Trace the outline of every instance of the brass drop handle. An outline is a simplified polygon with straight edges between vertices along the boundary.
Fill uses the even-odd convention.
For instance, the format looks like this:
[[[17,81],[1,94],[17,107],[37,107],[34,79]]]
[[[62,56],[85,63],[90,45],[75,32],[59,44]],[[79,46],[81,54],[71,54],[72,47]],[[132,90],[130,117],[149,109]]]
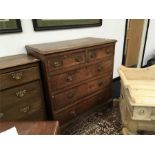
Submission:
[[[23,73],[21,72],[17,72],[19,73],[12,73],[11,75],[13,79],[18,80],[22,79],[23,75]]]
[[[0,119],[3,118],[4,114],[5,113],[0,113]]]
[[[111,52],[111,48],[107,48],[106,51],[107,54],[110,54]]]
[[[70,100],[71,99],[74,97],[74,93],[73,92],[69,92],[67,96]]]
[[[94,52],[91,52],[90,58],[92,59],[96,58],[96,52],[92,51]]]
[[[76,117],[77,115],[75,111],[74,110],[70,112],[70,113],[72,117]]]
[[[21,98],[22,96],[23,98],[26,93],[26,90],[24,89],[25,90],[21,90],[17,92],[16,91],[16,96]]]
[[[62,62],[59,61],[55,61],[53,64],[54,67],[58,67],[62,66]]]
[[[103,84],[103,82],[99,82],[98,85],[100,88]]]
[[[98,66],[97,69],[98,73],[99,72],[103,71],[103,66]]]
[[[73,76],[70,74],[68,74],[67,79],[67,81],[72,81],[73,80]]]
[[[25,107],[20,109],[20,111],[25,113],[29,111],[30,107],[28,106]]]
[[[77,54],[74,58],[76,62],[81,62],[82,60],[82,56],[78,55]]]

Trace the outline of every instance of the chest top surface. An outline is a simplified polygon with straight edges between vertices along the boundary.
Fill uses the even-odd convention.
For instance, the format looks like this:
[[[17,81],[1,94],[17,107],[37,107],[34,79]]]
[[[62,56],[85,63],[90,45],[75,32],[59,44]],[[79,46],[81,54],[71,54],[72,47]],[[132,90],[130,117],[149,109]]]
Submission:
[[[22,65],[29,64],[36,62],[40,61],[39,60],[31,56],[29,56],[25,54],[20,54],[18,55],[3,57],[0,58],[0,70],[9,68],[18,66]]]
[[[48,43],[36,44],[30,45],[26,45],[26,48],[29,49],[33,50],[34,51],[44,55],[49,54],[71,50],[82,48],[96,46],[96,45],[100,45],[114,43],[116,42],[116,40],[108,39],[98,38],[94,38],[88,37],[90,38],[84,38],[71,40],[55,42]]]

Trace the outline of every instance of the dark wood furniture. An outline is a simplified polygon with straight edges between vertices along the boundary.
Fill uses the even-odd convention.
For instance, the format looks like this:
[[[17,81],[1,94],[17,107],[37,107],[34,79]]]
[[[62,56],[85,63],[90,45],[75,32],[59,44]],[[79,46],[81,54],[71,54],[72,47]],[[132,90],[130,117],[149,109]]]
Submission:
[[[16,127],[17,131],[18,134],[21,135],[56,135],[60,134],[59,125],[58,121],[39,121],[25,122],[27,121],[10,122],[2,121],[4,122],[0,122],[0,133],[6,131],[8,129],[13,128],[11,127]]]
[[[26,54],[23,54],[19,55],[11,56],[0,58],[0,120],[5,120],[3,121],[10,120],[8,121],[14,120],[12,121],[21,120],[45,120],[46,118],[45,106],[40,76],[39,65],[39,60],[31,56],[27,56]]]
[[[32,55],[40,59],[42,64],[42,72],[44,76],[44,83],[46,86],[46,96],[49,104],[48,105],[49,112],[52,114],[54,120],[59,120],[61,125],[82,114],[96,106],[101,104],[101,103],[105,104],[111,101],[111,89],[113,69],[113,65],[114,51],[116,40],[103,39],[99,38],[84,38],[80,39],[65,41],[57,42],[31,45],[27,45],[26,47],[28,54]]]

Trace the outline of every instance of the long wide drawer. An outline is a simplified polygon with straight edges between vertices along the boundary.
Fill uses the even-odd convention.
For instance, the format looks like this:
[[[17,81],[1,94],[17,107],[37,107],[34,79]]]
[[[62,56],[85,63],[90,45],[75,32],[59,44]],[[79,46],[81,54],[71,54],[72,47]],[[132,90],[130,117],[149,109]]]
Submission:
[[[110,89],[105,89],[105,90],[94,96],[89,98],[90,99],[85,99],[82,101],[81,101],[75,105],[67,109],[57,113],[54,113],[54,119],[59,121],[61,125],[77,117],[81,114],[82,114],[87,111],[91,109],[91,108],[100,104],[102,104],[106,103],[107,100],[110,99],[111,95],[111,93]]]
[[[39,68],[37,67],[33,67],[31,68],[23,69],[7,73],[3,74],[0,75],[0,90],[1,90],[15,86],[26,83],[31,81],[36,80],[40,78],[39,72]]]
[[[45,107],[41,88],[40,83],[40,81],[36,81],[34,82],[10,89],[6,90],[0,92],[0,98],[1,112],[0,117],[1,115],[1,120],[22,120],[20,119],[30,120],[37,119],[36,117],[36,113],[38,113],[38,114],[37,118],[41,120],[45,118]]]
[[[105,75],[107,73],[112,73],[113,63],[110,59],[108,59],[104,61],[100,61],[95,64],[87,66],[77,69],[72,70],[61,74],[54,75],[49,76],[49,83],[52,91],[55,91],[59,89],[67,87],[82,81],[86,80],[90,78],[93,78]]]
[[[111,78],[109,77],[101,77],[103,78],[99,78],[99,79],[88,82],[85,83],[75,87],[69,90],[65,91],[62,92],[52,96],[53,106],[53,107],[55,111],[60,110],[60,109],[69,105],[72,104],[79,99],[81,99],[81,98],[93,93],[97,92],[97,91],[106,89],[106,87],[110,86],[111,80]]]

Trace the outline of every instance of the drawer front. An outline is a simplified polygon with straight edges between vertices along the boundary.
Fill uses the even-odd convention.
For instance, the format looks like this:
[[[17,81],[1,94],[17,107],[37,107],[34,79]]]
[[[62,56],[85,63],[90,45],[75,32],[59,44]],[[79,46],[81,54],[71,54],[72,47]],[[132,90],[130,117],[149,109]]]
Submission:
[[[59,121],[61,125],[75,118],[81,114],[82,114],[87,111],[91,109],[93,107],[100,104],[104,104],[104,101],[106,104],[106,102],[110,97],[110,90],[108,89],[104,89],[106,90],[94,96],[89,98],[88,100],[84,99],[84,100],[69,108],[58,113],[55,113],[54,115],[54,119]]]
[[[84,67],[79,69],[73,70],[60,74],[59,74],[53,76],[49,76],[49,81],[52,92],[53,91],[66,87],[71,86],[76,83],[86,80],[90,78],[94,78],[99,76],[103,76],[106,73],[112,74],[113,62],[109,59],[107,60],[98,62],[98,63],[91,65],[87,66],[89,67]]]
[[[92,81],[81,85],[73,88],[64,92],[60,93],[56,95],[52,96],[53,106],[55,111],[60,110],[60,109],[65,107],[71,104],[72,104],[79,99],[88,95],[96,92],[100,90],[104,89],[108,86],[110,85],[111,79],[109,78],[99,78],[101,79],[94,80]]]
[[[110,76],[108,76],[106,77],[100,78],[96,80],[94,80],[88,83],[88,93],[90,94],[98,91],[103,89],[103,91],[106,87],[110,87],[111,85],[112,80]]]
[[[58,55],[49,57],[47,61],[47,66],[48,64],[49,71],[51,71],[64,68],[71,67],[77,65],[82,64],[86,62],[85,51],[86,50],[81,50],[79,51],[75,52],[77,53],[71,53]]]
[[[97,47],[88,49],[88,62],[90,62],[96,60],[101,59],[112,56],[114,52],[114,46],[109,46],[105,47]]]
[[[53,76],[50,76],[49,78],[51,89],[51,90],[55,90],[60,89],[64,87],[66,87],[70,85],[72,85],[78,82],[88,79],[90,76],[89,77],[87,69],[88,68],[84,67],[79,69],[69,71],[64,73]]]
[[[0,90],[1,90],[11,87],[26,83],[27,82],[29,82],[40,78],[39,72],[39,68],[37,67],[33,67],[31,68],[30,68],[14,71],[4,74],[1,74],[0,77],[0,81],[3,81],[0,84]]]
[[[40,84],[40,81],[36,81],[34,82],[10,89],[6,90],[0,92],[1,103],[0,103],[1,105],[3,116],[1,116],[1,119],[4,120],[25,120],[29,119],[30,120],[37,117],[36,116],[35,113],[39,112],[41,111],[45,111],[44,103],[43,99],[42,92]],[[45,112],[42,115],[42,112],[41,112],[38,117],[38,118],[43,119],[45,116]]]
[[[109,74],[112,74],[113,66],[113,61],[109,59],[102,61],[95,63],[97,64],[92,65],[87,68],[87,76],[93,78],[93,77],[102,76],[107,74],[111,75]]]
[[[80,114],[76,113],[78,112],[77,109],[77,108],[78,107],[75,106],[71,107],[65,110],[58,113],[54,114],[54,120],[58,120],[60,124],[61,125],[75,118]],[[82,104],[87,104],[86,100],[85,102],[82,102]]]
[[[55,111],[60,110],[60,109],[65,107],[71,104],[75,101],[87,95],[88,93],[88,84],[83,84],[79,86],[78,86],[64,92],[58,94],[54,96],[53,97],[53,106]]]
[[[109,88],[107,88],[105,89],[101,92],[94,96],[89,98],[87,101],[87,104],[78,104],[77,107],[79,108],[77,108],[78,110],[76,111],[80,114],[82,114],[90,109],[91,109],[95,106],[97,105],[107,103],[105,102],[111,98],[111,89]]]

